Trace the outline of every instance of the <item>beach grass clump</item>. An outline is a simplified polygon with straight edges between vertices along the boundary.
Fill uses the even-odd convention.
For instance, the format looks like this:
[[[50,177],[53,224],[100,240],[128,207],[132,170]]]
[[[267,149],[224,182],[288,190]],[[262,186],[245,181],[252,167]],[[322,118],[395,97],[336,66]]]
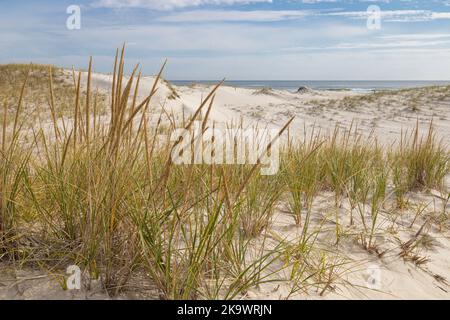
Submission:
[[[25,178],[25,190],[39,225],[34,233],[51,253],[46,258],[54,267],[74,263],[88,270],[89,277],[99,277],[107,293],[114,297],[122,291],[136,268],[144,268],[163,299],[197,299],[209,296],[231,298],[241,295],[250,287],[263,281],[262,271],[273,263],[275,251],[263,248],[254,253],[249,238],[257,236],[268,225],[279,190],[272,180],[256,177],[255,172],[256,166],[230,175],[229,170],[217,170],[212,166],[175,166],[172,161],[172,152],[180,140],[157,146],[156,140],[159,129],[150,130],[147,111],[161,75],[161,70],[149,95],[141,102],[131,99],[131,92],[137,92],[140,78],[136,67],[128,80],[124,81],[124,52],[116,57],[113,79],[109,122],[101,122],[96,113],[91,84],[91,62],[87,76],[87,87],[84,96],[81,90],[81,72],[74,76],[75,89],[73,117],[70,123],[59,124],[55,104],[49,104],[53,128],[42,128],[34,133],[36,156],[32,162],[33,168]],[[214,89],[190,119],[182,122],[186,130],[192,130],[192,125],[214,94]],[[261,184],[267,185],[267,198],[261,198],[256,188]],[[239,178],[237,183],[232,183],[234,175]],[[258,201],[267,201],[263,207]],[[250,250],[253,258],[248,257]]]
[[[17,257],[18,251],[18,244],[20,236],[19,227],[19,221],[22,214],[19,208],[24,202],[23,195],[24,181],[24,177],[29,170],[29,163],[31,155],[32,145],[21,142],[22,132],[21,117],[24,93],[28,78],[27,74],[18,95],[14,113],[12,126],[8,127],[7,123],[8,117],[7,103],[5,101],[3,109],[0,148],[0,260],[7,259],[11,260]]]
[[[150,210],[142,214],[137,221],[142,248],[145,268],[149,273],[152,280],[160,291],[162,299],[199,299],[201,287],[207,274],[213,275],[221,269],[218,265],[220,258],[217,252],[219,243],[226,229],[219,228],[219,224],[223,222],[221,216],[221,206],[217,202],[210,212],[205,213],[194,210],[188,213],[176,212],[180,209],[174,202],[172,207],[168,207],[166,211],[158,210]]]
[[[335,203],[336,207],[340,206],[342,201],[345,197],[349,197],[351,201],[359,201],[365,188],[371,177],[372,171],[382,168],[383,154],[378,146],[377,141],[370,136],[365,137],[359,133],[357,128],[348,130],[341,132],[337,126],[330,138],[326,140],[320,152],[320,163],[325,164],[325,170],[323,178],[323,188],[328,189],[333,191],[335,195]]]
[[[310,136],[306,140],[295,145],[289,144],[288,148],[283,152],[282,171],[283,179],[288,191],[289,197],[288,203],[289,209],[297,225],[301,225],[305,215],[308,217],[311,213],[313,202],[318,192],[322,187],[323,181],[323,165],[320,161],[320,155],[322,143],[320,136],[312,132]]]
[[[385,164],[385,154],[375,139],[358,134],[357,130],[342,131],[337,127],[328,139],[313,133],[308,139],[289,149],[283,156],[284,165],[283,169],[284,179],[289,195],[289,208],[295,219],[296,224],[300,225],[304,216],[303,233],[308,232],[314,199],[320,191],[333,191],[335,205],[336,243],[339,243],[342,220],[340,209],[344,200],[348,201],[350,207],[349,211],[350,215],[349,223],[352,227],[357,219],[360,228],[359,232],[365,248],[373,247],[373,240],[378,224],[378,218],[380,210],[384,205],[389,174],[388,168]]]
[[[142,195],[142,190],[136,187],[146,182],[140,178],[146,170],[143,150],[139,144],[140,140],[134,135],[127,135],[127,128],[135,114],[125,118],[125,110],[128,105],[129,95],[133,76],[123,90],[118,86],[113,89],[112,104],[114,122],[108,126],[98,121],[90,87],[91,77],[91,64],[89,66],[87,92],[83,100],[80,88],[81,73],[74,79],[76,93],[74,99],[74,116],[71,123],[66,123],[61,127],[55,115],[55,105],[51,102],[50,107],[52,116],[53,130],[42,129],[35,133],[34,141],[37,147],[32,171],[26,180],[26,189],[28,197],[32,200],[32,208],[40,224],[40,240],[50,244],[55,248],[65,248],[66,252],[62,253],[54,249],[55,255],[47,258],[61,263],[69,261],[88,269],[90,275],[101,274],[105,289],[112,295],[116,295],[125,284],[136,260],[138,241],[136,227],[131,218],[133,213],[142,201],[137,195]],[[122,76],[119,72],[118,79]]]
[[[377,247],[374,242],[376,234],[378,230],[379,224],[380,211],[383,207],[386,199],[387,181],[387,174],[383,171],[378,171],[372,177],[372,179],[369,184],[369,190],[370,196],[368,210],[366,210],[366,199],[358,205],[358,210],[362,223],[364,229],[360,234],[361,243],[365,249],[371,252],[373,251],[379,253]]]
[[[437,189],[445,192],[445,178],[450,172],[450,155],[447,147],[444,142],[437,139],[431,122],[428,131],[425,135],[420,135],[420,130],[418,122],[413,132],[409,136],[406,132],[402,137],[399,148],[391,154],[391,164],[393,172],[393,179],[399,206],[403,205],[405,192],[424,189]]]
[[[254,237],[258,236],[269,226],[277,203],[283,191],[282,185],[278,175],[274,176],[269,176],[255,175],[248,182],[241,202],[237,204],[236,210],[237,209],[241,210],[240,215],[241,226],[245,235],[249,237]]]
[[[53,254],[47,258],[59,264],[70,262],[87,269],[90,275],[102,274],[105,287],[112,296],[125,283],[128,273],[132,271],[137,252],[137,230],[131,218],[143,200],[138,187],[144,182],[140,179],[145,171],[144,161],[132,166],[128,163],[137,160],[135,154],[124,149],[114,160],[104,150],[100,150],[100,141],[92,140],[89,148],[83,143],[77,143],[75,152],[72,139],[64,142],[67,148],[60,149],[60,154],[53,148],[43,152],[44,157],[35,167],[34,176],[28,179],[27,189],[33,202],[33,208],[41,223],[42,231],[39,235],[42,241],[54,247]],[[56,248],[64,248],[62,253]]]

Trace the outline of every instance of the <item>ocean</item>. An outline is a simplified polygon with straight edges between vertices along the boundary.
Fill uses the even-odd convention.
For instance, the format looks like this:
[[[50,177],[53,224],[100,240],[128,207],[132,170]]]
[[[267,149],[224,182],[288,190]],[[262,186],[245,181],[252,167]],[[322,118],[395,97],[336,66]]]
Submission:
[[[246,88],[268,88],[284,90],[295,91],[302,86],[305,86],[315,90],[349,90],[365,92],[420,87],[438,85],[450,85],[450,81],[307,81],[303,80],[295,81],[235,81],[230,80],[225,82],[227,85]],[[206,81],[180,80],[170,81],[175,85],[180,85],[184,86],[191,85],[195,83],[202,84],[214,84],[219,81],[204,80]]]

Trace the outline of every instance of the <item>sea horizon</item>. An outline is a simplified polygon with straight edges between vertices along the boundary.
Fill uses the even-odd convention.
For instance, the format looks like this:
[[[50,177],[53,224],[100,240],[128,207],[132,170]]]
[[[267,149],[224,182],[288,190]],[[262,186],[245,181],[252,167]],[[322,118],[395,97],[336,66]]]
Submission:
[[[346,90],[367,92],[385,90],[389,90],[415,88],[430,86],[435,86],[450,85],[450,80],[225,80],[225,85],[243,88],[255,89],[262,88],[269,88],[279,90],[297,91],[301,87],[307,87],[314,90]],[[218,83],[221,80],[168,80],[173,84],[179,86],[189,86],[195,84],[210,85]]]

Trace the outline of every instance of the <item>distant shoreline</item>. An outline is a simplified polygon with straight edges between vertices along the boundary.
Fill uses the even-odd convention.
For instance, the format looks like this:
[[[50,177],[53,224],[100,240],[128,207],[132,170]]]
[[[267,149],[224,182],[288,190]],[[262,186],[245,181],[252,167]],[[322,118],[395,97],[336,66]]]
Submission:
[[[284,81],[280,80],[276,81],[270,80],[266,81],[256,80],[231,80],[225,82],[225,85],[235,87],[253,89],[268,88],[280,90],[296,91],[300,87],[304,86],[312,89],[322,91],[322,90],[341,91],[346,90],[358,92],[371,92],[385,90],[390,90],[414,88],[433,86],[441,86],[450,85],[450,81],[322,81],[294,80]],[[177,86],[191,86],[195,84],[202,85],[211,85],[217,83],[217,80],[168,80],[173,84]]]

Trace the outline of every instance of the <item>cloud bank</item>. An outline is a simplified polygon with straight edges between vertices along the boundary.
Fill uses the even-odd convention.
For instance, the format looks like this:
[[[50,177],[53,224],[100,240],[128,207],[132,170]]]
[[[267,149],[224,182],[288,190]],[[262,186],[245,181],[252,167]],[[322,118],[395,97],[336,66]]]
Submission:
[[[163,11],[167,10],[171,10],[180,8],[195,7],[206,5],[229,5],[242,4],[265,3],[272,3],[274,0],[98,0],[93,3],[93,7],[118,8],[146,8],[150,9]]]

